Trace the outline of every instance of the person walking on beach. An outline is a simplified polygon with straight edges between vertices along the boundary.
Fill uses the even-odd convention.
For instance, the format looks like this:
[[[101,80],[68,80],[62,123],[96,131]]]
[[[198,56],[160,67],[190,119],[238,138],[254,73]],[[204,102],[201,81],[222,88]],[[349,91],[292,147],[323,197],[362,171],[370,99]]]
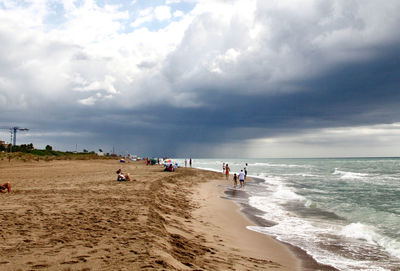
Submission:
[[[11,191],[11,184],[8,182],[2,185],[0,183],[0,192],[2,193],[6,193],[5,189],[6,190],[7,188],[7,192],[10,193]]]
[[[222,171],[224,174],[225,170],[225,162],[223,162],[222,167]]]
[[[248,168],[248,164],[246,163],[244,168],[245,178],[246,179],[247,178]]]
[[[228,164],[227,163],[225,168],[226,180],[227,178],[228,180],[229,176],[230,169]]]
[[[235,172],[233,177],[234,185],[235,190],[237,186],[237,175]]]
[[[192,161],[191,157],[189,161],[190,167],[192,167]]]
[[[244,187],[245,183],[245,175],[242,169],[241,172],[239,174],[240,188]]]

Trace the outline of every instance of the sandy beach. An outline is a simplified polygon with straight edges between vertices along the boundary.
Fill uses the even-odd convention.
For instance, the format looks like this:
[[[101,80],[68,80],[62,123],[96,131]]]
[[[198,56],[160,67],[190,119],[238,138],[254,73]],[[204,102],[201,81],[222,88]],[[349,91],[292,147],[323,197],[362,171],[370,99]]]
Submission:
[[[0,270],[227,270],[301,270],[301,261],[288,247],[267,236],[246,229],[252,222],[243,215],[236,204],[223,198],[223,189],[217,186],[228,182],[222,174],[190,168],[181,168],[172,173],[163,171],[161,166],[146,166],[143,162],[121,163],[116,160],[56,161],[22,162],[1,160],[0,165],[0,183],[12,182],[12,194],[0,194],[1,214]],[[119,167],[131,174],[132,182],[117,182],[115,172]]]

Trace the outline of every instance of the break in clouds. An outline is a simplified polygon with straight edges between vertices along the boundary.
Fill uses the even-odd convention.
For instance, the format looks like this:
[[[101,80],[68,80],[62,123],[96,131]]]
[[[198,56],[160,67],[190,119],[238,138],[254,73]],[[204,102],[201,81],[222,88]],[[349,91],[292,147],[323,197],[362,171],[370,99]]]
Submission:
[[[81,148],[110,151],[113,147],[121,153],[128,152],[144,155],[197,156],[290,156],[393,155],[393,139],[400,135],[399,122],[399,51],[400,3],[395,1],[144,1],[78,1],[11,1],[0,1],[0,126],[16,125],[31,128],[30,134],[18,134],[21,143],[33,143],[38,146],[50,144],[59,149],[74,150],[77,144]],[[9,139],[4,129],[0,134],[1,139]],[[371,147],[371,152],[363,152],[363,146]]]

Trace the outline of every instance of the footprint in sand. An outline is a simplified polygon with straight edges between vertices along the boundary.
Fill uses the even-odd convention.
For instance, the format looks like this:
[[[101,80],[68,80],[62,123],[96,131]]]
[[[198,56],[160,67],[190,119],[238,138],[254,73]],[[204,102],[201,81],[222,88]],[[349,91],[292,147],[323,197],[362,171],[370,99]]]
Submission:
[[[79,263],[79,261],[73,260],[69,261],[66,261],[60,263],[62,264],[75,264]]]
[[[38,265],[33,265],[32,268],[34,269],[38,269],[47,268],[50,266],[47,264],[36,264]]]

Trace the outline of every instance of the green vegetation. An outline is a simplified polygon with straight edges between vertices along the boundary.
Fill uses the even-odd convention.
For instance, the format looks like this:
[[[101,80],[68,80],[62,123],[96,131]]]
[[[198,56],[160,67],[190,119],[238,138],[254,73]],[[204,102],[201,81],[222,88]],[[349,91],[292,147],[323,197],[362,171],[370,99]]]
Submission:
[[[59,160],[80,160],[103,159],[116,159],[116,155],[109,155],[99,156],[94,151],[90,152],[86,150],[83,152],[65,152],[53,150],[52,146],[48,145],[43,149],[35,149],[32,144],[25,144],[17,146],[12,146],[10,145],[6,146],[0,145],[0,160],[20,160],[25,162],[30,161],[38,161],[42,160],[46,161]]]

